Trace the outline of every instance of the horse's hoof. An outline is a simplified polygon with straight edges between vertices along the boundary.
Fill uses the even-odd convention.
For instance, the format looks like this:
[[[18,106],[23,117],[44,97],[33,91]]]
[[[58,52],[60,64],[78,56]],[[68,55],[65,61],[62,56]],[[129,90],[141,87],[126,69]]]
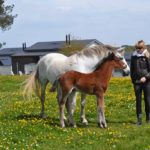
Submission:
[[[73,128],[76,128],[78,126],[74,125]]]
[[[70,123],[69,122],[69,126],[73,128],[76,128],[77,127],[76,124]]]
[[[107,124],[103,124],[103,128],[107,128]]]
[[[81,122],[84,126],[88,126],[88,121],[85,119],[81,118],[81,120],[80,118]]]
[[[56,90],[56,88],[51,87],[49,91],[51,92],[55,92]]]
[[[100,123],[98,123],[98,127],[103,128],[103,125]]]
[[[70,126],[73,128],[76,128],[77,127],[75,123],[74,125]]]
[[[42,114],[41,113],[40,118],[45,119],[46,117],[46,115]]]
[[[98,126],[101,128],[107,128],[107,124],[102,122],[97,124],[99,125]]]
[[[88,122],[83,122],[81,123],[85,126],[88,126]]]

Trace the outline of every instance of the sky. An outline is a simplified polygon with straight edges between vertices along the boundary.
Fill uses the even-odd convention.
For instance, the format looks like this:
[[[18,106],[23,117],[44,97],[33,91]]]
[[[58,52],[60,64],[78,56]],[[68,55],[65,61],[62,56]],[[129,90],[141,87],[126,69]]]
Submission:
[[[12,14],[18,14],[18,16],[15,20],[10,30],[6,31],[0,31],[0,42],[6,42],[6,47],[21,47],[23,42],[26,42],[28,46],[41,41],[54,41],[65,40],[65,34],[71,34],[73,38],[78,39],[96,39],[105,44],[110,44],[114,46],[124,45],[126,44],[130,45],[134,45],[137,41],[142,39],[148,44],[150,44],[150,0],[6,0],[6,4],[14,4],[15,6]]]

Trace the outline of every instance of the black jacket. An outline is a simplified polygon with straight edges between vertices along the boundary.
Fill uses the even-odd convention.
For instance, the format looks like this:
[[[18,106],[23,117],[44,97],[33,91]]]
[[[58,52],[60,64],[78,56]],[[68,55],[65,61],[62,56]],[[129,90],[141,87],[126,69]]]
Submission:
[[[150,59],[144,56],[139,56],[141,57],[137,56],[132,56],[131,59],[131,63],[130,70],[131,78],[133,83],[139,83],[140,78],[142,77],[146,77],[147,81],[150,81]]]

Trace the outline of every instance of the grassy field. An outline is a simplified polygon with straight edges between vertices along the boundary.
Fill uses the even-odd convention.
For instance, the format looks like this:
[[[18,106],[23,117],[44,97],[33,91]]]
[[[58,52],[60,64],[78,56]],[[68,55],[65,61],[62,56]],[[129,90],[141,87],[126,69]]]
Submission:
[[[111,149],[122,150],[150,150],[150,124],[145,123],[145,114],[143,111],[143,126],[136,126],[135,103],[135,99],[131,82],[129,78],[114,78],[111,80],[109,88],[105,96],[106,112],[106,118],[108,125],[108,129],[102,129],[97,126],[96,119],[96,101],[95,97],[91,96],[87,96],[86,115],[89,122],[89,126],[85,127],[81,124],[79,120],[80,106],[80,97],[78,96],[76,112],[75,113],[75,119],[77,123],[77,128],[73,128],[67,127],[64,129],[60,128],[59,124],[58,111],[58,107],[56,99],[56,95],[49,93],[47,88],[46,105],[46,111],[47,119],[41,119],[38,117],[40,112],[40,101],[34,97],[32,101],[27,101],[22,98],[21,90],[20,89],[21,83],[25,80],[25,76],[20,77],[18,76],[0,76],[0,149],[4,150],[8,149],[13,150],[31,150],[35,149],[42,150],[69,150],[73,149],[82,150],[107,150]]]

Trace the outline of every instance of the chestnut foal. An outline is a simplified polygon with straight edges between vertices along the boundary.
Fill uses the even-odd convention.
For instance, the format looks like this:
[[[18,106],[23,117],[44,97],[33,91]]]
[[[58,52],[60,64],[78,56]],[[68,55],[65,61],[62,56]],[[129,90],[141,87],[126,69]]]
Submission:
[[[97,97],[97,101],[98,121],[98,125],[102,128],[106,128],[107,126],[105,119],[104,108],[104,94],[108,86],[109,81],[112,75],[113,68],[124,69],[128,66],[123,62],[122,58],[123,59],[121,55],[116,56],[115,53],[112,52],[107,58],[105,58],[101,64],[98,64],[94,72],[86,74],[77,72],[78,71],[69,71],[64,74],[57,80],[56,80],[59,86],[57,86],[61,89],[61,93],[59,96],[59,101],[60,117],[60,121],[61,127],[65,127],[64,118],[64,110],[67,98],[74,90],[77,90],[82,92],[86,94],[94,95]],[[76,126],[73,119],[73,113],[71,112],[71,108],[67,108],[67,110],[69,117],[69,124],[75,127]],[[57,85],[55,81],[53,88]]]

